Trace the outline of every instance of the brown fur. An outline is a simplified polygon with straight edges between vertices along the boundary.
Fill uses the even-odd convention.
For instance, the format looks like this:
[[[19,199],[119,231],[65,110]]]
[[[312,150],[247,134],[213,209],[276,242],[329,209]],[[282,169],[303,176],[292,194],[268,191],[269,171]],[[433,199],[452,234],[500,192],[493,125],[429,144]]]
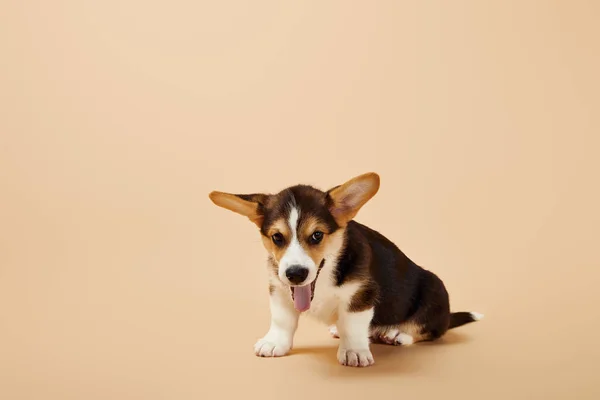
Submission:
[[[353,312],[357,312],[364,311],[368,309],[372,308],[376,300],[377,294],[377,288],[374,282],[368,280],[358,291],[352,298],[350,303],[348,309]]]

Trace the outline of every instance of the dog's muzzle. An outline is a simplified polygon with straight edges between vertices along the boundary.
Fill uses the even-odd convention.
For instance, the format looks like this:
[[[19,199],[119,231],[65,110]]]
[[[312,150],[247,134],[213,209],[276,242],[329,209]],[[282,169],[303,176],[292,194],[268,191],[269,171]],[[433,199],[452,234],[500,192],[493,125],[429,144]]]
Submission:
[[[320,272],[324,265],[325,259],[323,259],[319,265],[315,278],[310,284],[302,286],[292,286],[290,287],[292,299],[293,299],[295,309],[300,312],[303,312],[308,310],[314,297],[315,288],[318,277]]]

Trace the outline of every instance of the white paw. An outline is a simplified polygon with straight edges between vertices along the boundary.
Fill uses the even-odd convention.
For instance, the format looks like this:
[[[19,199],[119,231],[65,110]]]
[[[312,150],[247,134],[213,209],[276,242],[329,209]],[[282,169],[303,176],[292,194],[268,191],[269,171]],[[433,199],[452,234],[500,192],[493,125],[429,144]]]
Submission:
[[[374,359],[370,349],[353,350],[340,347],[338,350],[338,360],[340,364],[345,366],[360,367],[366,367],[374,364]]]
[[[395,329],[391,329],[382,337],[382,341],[389,344],[397,344],[396,340],[399,334],[399,330]]]
[[[337,339],[338,337],[339,339],[339,334],[336,325],[333,325],[329,327],[329,331],[332,337]]]
[[[397,336],[396,341],[397,343],[404,346],[408,346],[413,344],[414,342],[414,338],[410,335],[403,333],[401,333]]]
[[[393,345],[401,345],[408,346],[414,344],[414,338],[410,335],[403,333],[396,329],[391,329],[384,334],[386,335],[381,336],[379,339],[385,343]]]
[[[260,357],[279,357],[284,356],[290,351],[291,347],[289,343],[276,339],[274,340],[266,337],[261,339],[255,344],[254,349],[256,355]]]

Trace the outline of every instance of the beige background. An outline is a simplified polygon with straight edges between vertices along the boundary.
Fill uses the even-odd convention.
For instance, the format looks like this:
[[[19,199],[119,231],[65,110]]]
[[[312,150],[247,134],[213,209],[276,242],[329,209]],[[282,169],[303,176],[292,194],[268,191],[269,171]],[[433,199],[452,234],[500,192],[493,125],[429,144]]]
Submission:
[[[381,1],[377,2],[317,1],[15,1],[2,1],[0,84],[0,399],[205,399],[255,396],[264,399],[351,398],[598,399],[599,260],[600,30],[600,3],[592,1]],[[326,189],[367,170],[381,173],[382,190],[359,215],[359,220],[386,234],[417,262],[437,272],[447,283],[454,309],[484,312],[485,320],[456,330],[440,343],[404,349],[376,346],[374,368],[356,370],[336,365],[335,342],[321,326],[304,319],[297,336],[295,353],[283,359],[257,359],[252,352],[254,341],[266,332],[269,317],[264,254],[257,231],[248,221],[211,204],[206,194],[213,189],[238,192],[275,191],[302,181]]]

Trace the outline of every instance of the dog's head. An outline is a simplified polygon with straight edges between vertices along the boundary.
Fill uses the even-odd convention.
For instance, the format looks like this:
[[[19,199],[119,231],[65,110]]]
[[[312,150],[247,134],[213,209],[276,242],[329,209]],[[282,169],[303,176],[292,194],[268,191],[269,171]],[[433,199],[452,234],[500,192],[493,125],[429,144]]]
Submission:
[[[276,194],[233,194],[213,191],[209,197],[216,205],[245,216],[259,227],[263,243],[276,264],[278,277],[283,283],[296,288],[313,286],[319,270],[327,255],[335,253],[343,244],[343,231],[349,221],[353,219],[363,205],[377,193],[380,183],[379,175],[373,173],[367,173],[354,178],[325,192],[311,186],[303,185],[292,186]]]

